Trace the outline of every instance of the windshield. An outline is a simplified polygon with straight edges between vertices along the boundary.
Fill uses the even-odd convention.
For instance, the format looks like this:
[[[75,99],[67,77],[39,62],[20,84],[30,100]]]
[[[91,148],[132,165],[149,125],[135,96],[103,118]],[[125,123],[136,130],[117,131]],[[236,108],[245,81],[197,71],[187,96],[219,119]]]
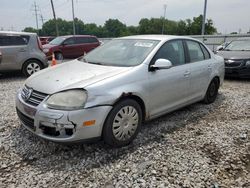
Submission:
[[[160,41],[152,40],[130,39],[114,39],[97,48],[86,55],[84,56],[82,60],[89,63],[105,65],[116,66],[135,66],[141,64],[148,55],[159,42]]]
[[[237,41],[233,41],[226,46],[225,50],[232,51],[249,51],[250,49],[250,40],[235,40]]]
[[[62,44],[62,42],[67,38],[63,37],[57,37],[50,42],[49,43],[49,44],[54,45],[58,45]]]

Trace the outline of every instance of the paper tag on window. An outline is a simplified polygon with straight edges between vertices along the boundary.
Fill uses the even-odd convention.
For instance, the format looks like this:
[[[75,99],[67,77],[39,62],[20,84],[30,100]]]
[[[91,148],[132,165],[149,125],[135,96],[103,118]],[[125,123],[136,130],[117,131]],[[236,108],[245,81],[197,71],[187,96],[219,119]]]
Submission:
[[[142,47],[146,47],[149,48],[153,46],[153,43],[139,42],[137,42],[134,46]]]

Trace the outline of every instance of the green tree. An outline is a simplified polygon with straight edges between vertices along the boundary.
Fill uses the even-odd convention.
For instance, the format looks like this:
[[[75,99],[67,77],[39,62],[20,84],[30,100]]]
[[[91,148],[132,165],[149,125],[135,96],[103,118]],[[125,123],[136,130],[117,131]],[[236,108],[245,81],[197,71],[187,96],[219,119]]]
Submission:
[[[141,19],[139,23],[138,30],[139,34],[161,34],[162,30],[163,20],[158,18],[151,18],[150,20],[146,18],[142,18],[144,19]]]
[[[30,27],[26,27],[26,29],[25,27],[23,31],[26,32],[37,33],[37,29]]]
[[[201,34],[202,24],[203,16],[201,15],[197,16],[199,17],[194,17],[192,23],[191,21],[190,33],[188,34],[193,35],[199,35]],[[217,30],[213,25],[213,21],[211,19],[207,19],[205,25],[205,34],[213,34],[217,32]]]
[[[123,36],[126,31],[126,25],[121,22],[117,19],[110,19],[106,21],[104,25],[104,30],[106,30],[108,35],[108,37],[116,37]]]
[[[138,26],[127,26],[121,22],[117,19],[110,19],[105,22],[104,26],[98,26],[94,23],[90,23],[86,24],[81,20],[75,17],[76,34],[85,34],[94,35],[98,37],[117,37],[130,35],[145,34],[161,34],[162,32],[163,22],[164,24],[164,34],[179,35],[200,35],[202,26],[202,15],[195,17],[191,20],[191,19],[176,21],[160,18],[142,18],[140,21]],[[41,30],[37,30],[31,27],[24,28],[24,31],[29,32],[33,32],[38,33],[42,36],[48,35],[55,36],[56,34],[55,24],[55,20],[51,19],[44,23]],[[58,18],[57,21],[59,31],[59,35],[73,35],[73,25],[72,21],[68,21]],[[205,34],[213,34],[217,32],[216,28],[215,28],[211,19],[207,19],[205,25]]]
[[[187,33],[187,29],[188,23],[182,20],[180,20],[177,24],[177,30],[176,34],[179,35],[186,35]]]
[[[207,19],[207,22],[205,24],[205,34],[213,34],[217,33],[217,29],[213,26],[213,21],[211,19]]]

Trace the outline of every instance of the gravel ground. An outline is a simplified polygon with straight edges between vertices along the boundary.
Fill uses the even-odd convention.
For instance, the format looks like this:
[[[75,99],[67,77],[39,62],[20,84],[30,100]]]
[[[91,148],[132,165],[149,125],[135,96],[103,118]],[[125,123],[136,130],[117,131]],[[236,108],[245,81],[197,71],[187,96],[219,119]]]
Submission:
[[[0,76],[0,100],[1,104],[0,113],[0,187],[104,187],[108,188],[117,187],[201,187],[250,187],[250,80],[226,80],[223,86],[220,90],[218,98],[214,104],[206,105],[199,103],[192,105],[144,124],[140,133],[135,141],[129,146],[123,148],[115,149],[109,147],[100,142],[93,144],[82,144],[65,146],[45,141],[34,136],[21,126],[16,115],[14,101],[16,90],[22,86],[24,79],[20,76]]]

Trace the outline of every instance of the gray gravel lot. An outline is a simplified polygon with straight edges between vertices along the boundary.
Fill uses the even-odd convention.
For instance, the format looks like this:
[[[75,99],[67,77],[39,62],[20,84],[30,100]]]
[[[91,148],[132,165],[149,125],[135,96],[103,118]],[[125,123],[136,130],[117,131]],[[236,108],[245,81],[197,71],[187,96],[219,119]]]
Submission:
[[[223,86],[220,90],[218,98],[214,104],[206,105],[199,103],[192,105],[144,124],[140,133],[135,141],[129,146],[123,148],[115,149],[109,147],[100,142],[93,144],[81,144],[65,146],[45,141],[32,135],[21,126],[15,112],[15,93],[22,85],[25,79],[20,76],[0,76],[0,187],[119,187],[123,188],[128,187],[225,187],[250,187],[250,80],[226,80]]]

